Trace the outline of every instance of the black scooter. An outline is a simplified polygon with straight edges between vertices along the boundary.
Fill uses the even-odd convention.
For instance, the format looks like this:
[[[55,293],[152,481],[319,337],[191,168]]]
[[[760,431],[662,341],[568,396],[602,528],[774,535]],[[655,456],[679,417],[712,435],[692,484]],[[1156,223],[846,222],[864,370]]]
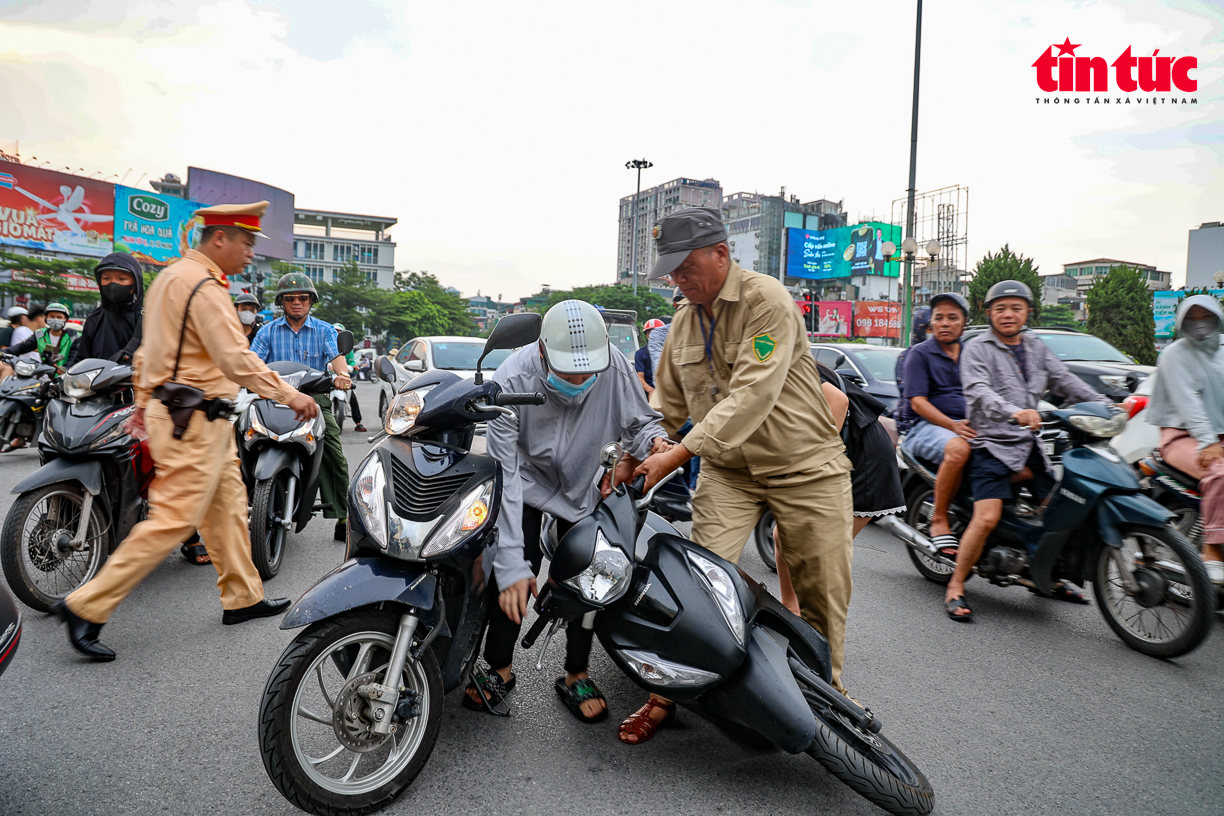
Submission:
[[[1167,463],[1156,450],[1152,455],[1137,462],[1136,466],[1140,474],[1140,482],[1146,493],[1175,516],[1169,523],[1177,530],[1197,549],[1201,550],[1203,542],[1203,524],[1201,514],[1202,497],[1199,480]],[[1224,587],[1217,587],[1217,609],[1224,609]]]
[[[42,428],[45,407],[52,394],[52,382],[58,371],[55,365],[0,354],[0,360],[13,367],[15,373],[0,382],[0,444],[10,443],[15,439],[20,439],[27,445],[37,438]]]
[[[61,378],[48,405],[46,426],[38,441],[41,468],[12,488],[17,497],[8,512],[0,538],[0,556],[7,581],[17,597],[31,607],[43,612],[94,576],[106,559],[144,515],[148,487],[155,473],[146,442],[129,437],[123,427],[134,409],[130,367],[102,359],[84,359]]]
[[[281,628],[307,627],[289,645],[267,679],[259,716],[260,751],[270,779],[287,799],[301,809],[318,814],[363,814],[387,805],[414,780],[432,753],[441,725],[443,695],[470,677],[487,623],[487,600],[479,557],[495,540],[502,485],[500,467],[490,456],[472,451],[476,425],[495,417],[507,405],[543,404],[544,394],[509,394],[478,372],[474,382],[440,369],[404,381],[387,357],[377,362],[378,375],[398,389],[385,414],[383,438],[357,467],[348,493],[348,560],[318,582],[288,611]],[[484,353],[533,343],[539,337],[540,315],[523,313],[502,318],[486,342]]]
[[[258,398],[249,401],[235,424],[241,471],[249,493],[249,529],[254,563],[264,581],[278,574],[283,559],[285,539],[291,525],[300,534],[316,512],[329,508],[314,503],[319,491],[325,422],[322,413],[307,422],[298,422],[292,409],[273,400]],[[274,362],[268,366],[290,385],[305,394],[329,394],[334,387],[332,376],[297,362]],[[353,336],[349,331],[339,332],[338,346],[342,355],[352,348]]]

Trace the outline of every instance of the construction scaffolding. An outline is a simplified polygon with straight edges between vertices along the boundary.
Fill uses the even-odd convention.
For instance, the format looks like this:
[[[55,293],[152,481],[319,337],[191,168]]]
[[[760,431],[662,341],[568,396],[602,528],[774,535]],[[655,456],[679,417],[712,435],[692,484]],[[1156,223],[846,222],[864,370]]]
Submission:
[[[919,246],[911,282],[912,303],[921,304],[937,293],[947,291],[964,292],[971,273],[965,269],[968,257],[968,209],[969,191],[967,187],[953,185],[916,195],[914,206],[916,220],[914,236]],[[899,198],[892,203],[890,222],[898,224],[907,224],[907,198]],[[940,244],[940,251],[933,263],[926,253],[925,246],[932,238]]]

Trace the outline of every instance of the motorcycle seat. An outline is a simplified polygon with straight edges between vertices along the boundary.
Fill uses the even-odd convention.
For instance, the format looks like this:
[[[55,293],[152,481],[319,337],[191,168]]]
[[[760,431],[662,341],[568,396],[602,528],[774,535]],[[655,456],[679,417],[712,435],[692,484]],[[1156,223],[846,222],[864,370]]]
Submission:
[[[1157,465],[1158,469],[1182,484],[1186,488],[1195,492],[1201,492],[1198,479],[1174,467],[1161,457],[1158,451],[1153,451],[1152,458]]]

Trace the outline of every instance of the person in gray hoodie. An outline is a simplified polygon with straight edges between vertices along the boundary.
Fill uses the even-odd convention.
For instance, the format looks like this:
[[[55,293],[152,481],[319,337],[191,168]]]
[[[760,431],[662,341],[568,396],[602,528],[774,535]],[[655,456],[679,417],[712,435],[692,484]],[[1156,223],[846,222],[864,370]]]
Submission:
[[[1184,299],[1178,307],[1175,324],[1179,339],[1164,349],[1158,361],[1157,376],[1147,411],[1147,421],[1161,428],[1161,456],[1167,463],[1199,480],[1203,534],[1202,556],[1213,584],[1224,585],[1224,446],[1224,352],[1220,348],[1220,333],[1224,318],[1224,309],[1214,296],[1196,295]]]
[[[542,515],[547,512],[557,519],[559,536],[590,514],[615,485],[630,478],[634,468],[651,453],[669,448],[660,414],[650,407],[630,362],[610,345],[605,322],[594,305],[569,299],[551,308],[543,319],[540,342],[511,354],[497,369],[493,380],[510,392],[545,392],[548,401],[543,405],[514,407],[517,418],[503,416],[489,422],[486,431],[487,450],[502,466],[503,485],[496,550],[484,558],[485,578],[496,601],[492,606],[484,656],[490,668],[488,682],[496,696],[504,696],[517,682],[512,670],[513,649],[531,596],[537,594],[536,577],[542,562],[540,543]],[[586,673],[593,634],[589,621],[567,627],[566,675],[556,679],[555,689],[575,716],[587,723],[607,717],[606,699]],[[596,484],[601,446],[614,441],[622,442],[628,453],[611,477]],[[480,697],[493,695],[470,684],[462,703],[473,710],[486,710]]]

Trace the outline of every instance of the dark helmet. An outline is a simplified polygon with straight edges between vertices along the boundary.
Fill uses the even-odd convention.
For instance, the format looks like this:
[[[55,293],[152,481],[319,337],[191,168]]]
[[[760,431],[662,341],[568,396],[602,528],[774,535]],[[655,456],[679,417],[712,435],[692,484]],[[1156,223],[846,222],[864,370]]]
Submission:
[[[252,294],[248,292],[242,292],[235,298],[234,302],[235,306],[242,305],[253,305],[260,306],[262,305],[259,300]]]
[[[319,296],[312,280],[305,274],[298,272],[291,272],[281,277],[278,282],[275,298],[276,305],[281,306],[284,295],[294,293],[308,293],[311,297],[312,304],[319,302]]]
[[[960,308],[967,319],[969,312],[969,305],[965,298],[958,294],[953,292],[946,292],[935,295],[930,302],[930,307],[932,315],[936,306],[941,302],[946,301],[950,301]]]
[[[988,308],[995,300],[1007,297],[1016,297],[1024,299],[1031,309],[1034,303],[1031,291],[1027,285],[1015,280],[1005,280],[997,283],[988,290],[982,308]]]
[[[924,307],[914,311],[912,318],[912,333],[911,338],[914,343],[921,342],[926,339],[926,332],[930,325],[931,319],[931,309]]]

